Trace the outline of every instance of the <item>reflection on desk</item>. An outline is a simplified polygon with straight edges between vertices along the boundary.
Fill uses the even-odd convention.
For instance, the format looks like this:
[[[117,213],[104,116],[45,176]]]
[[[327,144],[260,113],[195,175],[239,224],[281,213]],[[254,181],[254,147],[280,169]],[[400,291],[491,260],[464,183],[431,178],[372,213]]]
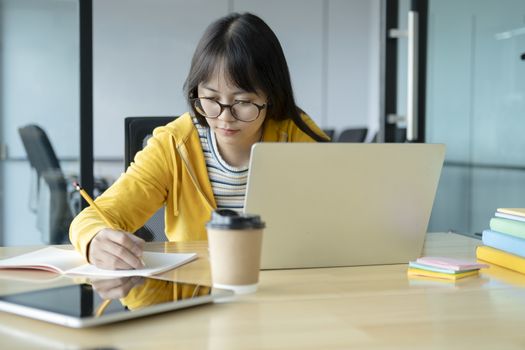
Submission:
[[[251,348],[324,349],[359,348],[390,349],[519,349],[525,342],[522,326],[525,321],[525,301],[524,276],[508,270],[500,270],[494,266],[482,271],[480,277],[468,278],[454,285],[414,284],[406,278],[407,264],[394,265],[267,271],[261,271],[259,291],[232,302],[217,304],[212,307],[191,309],[150,317],[146,319],[83,330],[74,330],[6,314],[0,312],[0,337],[5,348],[108,347],[119,349],[135,348],[170,347],[200,349],[247,349]],[[475,260],[475,248],[481,241],[449,233],[428,234],[423,255],[436,255]],[[196,280],[209,278],[206,244],[196,242],[187,244],[168,243],[148,245],[148,249],[160,251],[183,251],[191,246],[191,251],[198,251],[201,259],[162,276],[190,283],[192,271]],[[0,279],[0,292],[14,287],[4,279]],[[9,248],[1,248],[0,255],[4,254]],[[24,282],[13,282],[21,288]]]
[[[0,310],[10,311],[16,314],[74,328],[80,328],[112,323],[125,320],[213,302],[214,297],[218,298],[222,295],[231,295],[230,293],[214,290],[207,286],[196,285],[134,276],[111,279],[101,279],[87,283],[74,284],[0,296]]]

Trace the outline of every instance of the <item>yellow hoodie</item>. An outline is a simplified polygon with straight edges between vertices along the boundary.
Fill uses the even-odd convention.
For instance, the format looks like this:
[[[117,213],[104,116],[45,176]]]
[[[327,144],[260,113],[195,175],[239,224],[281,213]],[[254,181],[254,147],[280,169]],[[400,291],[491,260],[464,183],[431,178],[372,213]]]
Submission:
[[[209,219],[212,211],[217,208],[209,178],[199,137],[189,112],[185,114],[165,126],[155,129],[145,148],[136,154],[134,161],[115,183],[95,201],[115,227],[123,231],[134,232],[144,224],[161,206],[165,205],[165,223],[166,235],[169,241],[207,240],[205,224]],[[75,248],[87,259],[87,248],[90,241],[99,231],[107,226],[94,209],[87,207],[73,221],[70,227],[70,239]],[[312,138],[299,129],[292,120],[277,121],[266,119],[263,125],[263,142],[314,142]],[[315,133],[328,138],[307,115],[302,115],[303,120]]]

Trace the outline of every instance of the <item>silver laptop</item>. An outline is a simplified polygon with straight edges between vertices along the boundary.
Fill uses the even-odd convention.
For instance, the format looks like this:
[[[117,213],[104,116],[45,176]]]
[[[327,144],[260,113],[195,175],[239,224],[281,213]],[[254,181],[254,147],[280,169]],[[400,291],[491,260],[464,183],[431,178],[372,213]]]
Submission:
[[[418,257],[421,253],[445,154],[445,146],[440,144],[292,143],[258,143],[252,148],[252,152],[245,203],[245,212],[259,214],[266,223],[263,239],[261,269],[269,269],[348,266],[405,263]]]
[[[74,328],[82,328],[95,326],[137,318],[180,309],[184,309],[227,299],[233,295],[232,291],[223,290],[200,285],[185,284],[147,278],[130,277],[113,280],[98,280],[99,286],[98,290],[90,284],[78,284],[48,288],[0,296],[0,311],[8,312],[35,319]],[[134,279],[134,286],[127,281]],[[113,285],[113,289],[107,287]]]

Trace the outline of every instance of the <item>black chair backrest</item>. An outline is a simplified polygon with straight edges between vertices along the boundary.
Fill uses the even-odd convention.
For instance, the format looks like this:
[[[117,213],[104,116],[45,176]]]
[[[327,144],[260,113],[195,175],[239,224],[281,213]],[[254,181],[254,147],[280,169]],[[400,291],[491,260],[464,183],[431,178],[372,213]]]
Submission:
[[[337,139],[337,142],[364,142],[366,138],[367,134],[367,128],[352,128],[350,129],[346,129],[342,131],[339,135]]]
[[[36,171],[39,177],[48,172],[61,173],[60,165],[53,148],[44,130],[40,127],[33,124],[29,124],[18,129],[20,136],[28,157],[30,164]]]
[[[177,118],[174,116],[157,116],[153,117],[125,117],[125,164],[124,168],[126,169],[133,160],[136,153],[144,148],[144,140],[152,134],[153,130],[157,127],[165,125]]]
[[[38,176],[37,183],[37,191],[40,191],[38,179],[43,178],[49,188],[50,194],[50,203],[48,203],[49,217],[49,228],[48,236],[43,238],[45,243],[54,244],[59,244],[64,243],[67,239],[68,229],[72,219],[72,215],[68,200],[67,183],[61,169],[60,165],[50,141],[45,132],[41,127],[33,124],[29,124],[18,129],[23,144],[30,164],[35,170]],[[36,210],[44,210],[44,208],[39,208]]]
[[[125,170],[134,159],[136,153],[140,151],[145,145],[145,141],[152,133],[155,128],[161,126],[165,125],[177,118],[176,116],[158,116],[154,117],[125,117]],[[147,241],[166,241],[164,222],[164,208],[160,208],[148,221],[145,225],[137,230],[135,234]]]

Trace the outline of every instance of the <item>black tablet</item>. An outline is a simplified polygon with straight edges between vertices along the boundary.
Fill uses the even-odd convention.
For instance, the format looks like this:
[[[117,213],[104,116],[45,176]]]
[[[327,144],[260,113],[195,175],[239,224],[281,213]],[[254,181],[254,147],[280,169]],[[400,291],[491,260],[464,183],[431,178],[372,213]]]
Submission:
[[[230,291],[213,288],[203,285],[180,283],[141,277],[126,277],[128,278],[108,279],[94,281],[89,284],[85,283],[51,288],[0,296],[0,310],[40,320],[75,328],[82,328],[106,324],[209,303],[230,297],[234,294]]]

